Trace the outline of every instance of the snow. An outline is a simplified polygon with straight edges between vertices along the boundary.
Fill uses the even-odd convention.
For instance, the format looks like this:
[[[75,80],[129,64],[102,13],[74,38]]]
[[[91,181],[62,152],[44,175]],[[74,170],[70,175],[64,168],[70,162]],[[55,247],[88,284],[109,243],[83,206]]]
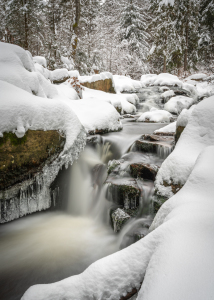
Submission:
[[[56,90],[57,88],[58,96],[56,97],[61,98],[67,98],[71,100],[79,100],[79,97],[77,93],[73,87],[72,89],[72,86],[68,83],[67,82],[57,85],[56,86]]]
[[[167,187],[163,186],[163,181],[169,184],[177,184],[184,185],[188,178],[191,172],[199,154],[205,147],[214,144],[214,96],[205,99],[195,106],[190,116],[188,116],[188,123],[181,135],[178,141],[174,150],[170,155],[163,163],[157,175],[155,184],[155,188],[157,189],[158,193],[168,198],[173,195],[171,188],[171,186]],[[178,120],[177,126],[183,124],[183,120]],[[182,119],[185,116],[181,116]]]
[[[115,94],[103,92],[104,91],[95,90],[84,87],[83,94],[83,99],[86,98],[92,98],[92,97],[100,100],[101,101],[109,102],[110,103],[116,108],[121,109],[121,113],[123,114],[127,113],[132,114],[136,112],[136,107],[132,104],[136,104],[140,101],[139,100],[138,96],[135,94]]]
[[[153,111],[146,112],[141,115],[137,120],[139,122],[147,122],[145,121],[154,122],[159,122],[161,123],[170,122],[170,120],[172,117],[171,113],[168,112],[163,110],[151,110]]]
[[[72,71],[68,71],[69,76],[72,77],[77,77],[77,79],[80,75],[78,71],[79,70],[70,70]]]
[[[176,131],[176,123],[178,122],[175,122],[171,123],[155,131],[154,134],[163,133],[173,133],[173,135]]]
[[[194,74],[186,78],[185,80],[204,80],[202,79],[207,77],[207,75],[203,73],[202,73],[196,73],[198,74]]]
[[[47,62],[45,57],[41,56],[34,56],[33,58],[33,62],[38,64],[44,67],[45,68],[47,68]]]
[[[96,131],[96,129],[101,130],[115,131],[122,129],[122,125],[120,121],[120,115],[110,103],[93,98],[85,98],[78,101],[69,101],[69,105],[76,114],[82,124],[85,128],[87,132],[92,131]]]
[[[115,88],[116,93],[127,92],[135,92],[140,89],[146,86],[140,81],[134,80],[126,76],[118,75],[114,75],[113,77]]]
[[[213,254],[214,242],[213,238],[214,222],[214,204],[213,200],[214,188],[213,182],[214,174],[214,147],[207,147],[200,155],[184,187],[174,196],[163,205],[157,214],[150,229],[150,233],[145,237],[131,246],[97,261],[90,266],[82,273],[52,284],[39,284],[31,287],[26,291],[21,300],[51,300],[55,299],[62,300],[76,299],[80,300],[91,299],[119,299],[124,296],[134,288],[140,289],[137,300],[156,300],[158,295],[158,300],[191,300],[212,299],[214,292],[213,280],[214,274],[214,263]]]
[[[50,71],[50,80],[53,81],[60,81],[66,78],[69,78],[70,76],[68,70],[64,68],[60,69],[57,69],[53,71]]]
[[[161,0],[159,4],[159,6],[166,5],[166,6],[169,5],[174,6],[174,1],[176,0]]]
[[[66,134],[66,142],[64,150],[65,151],[71,148],[77,137],[82,129],[82,125],[75,114],[72,110],[71,107],[62,101],[55,99],[48,99],[35,96],[7,82],[0,81],[1,98],[0,99],[1,112],[0,125],[0,130],[1,134],[5,132],[14,132],[19,138],[23,137],[25,133],[28,129],[33,130],[59,130]]]
[[[90,83],[95,82],[100,80],[111,79],[112,79],[113,82],[113,75],[109,72],[101,72],[103,73],[93,75],[91,76],[79,76],[79,79],[81,83],[89,82]]]
[[[173,90],[167,90],[169,91],[165,91],[165,92],[161,94],[161,98],[165,100],[163,101],[166,101],[172,97],[176,95],[175,94]]]
[[[165,102],[164,109],[171,113],[178,114],[180,113],[182,109],[187,108],[189,108],[194,103],[194,99],[189,97],[183,96],[178,96],[171,98],[166,104]]]
[[[182,127],[186,127],[186,126],[188,123],[189,117],[191,116],[193,109],[197,106],[195,105],[191,106],[187,111],[187,109],[183,109],[177,120],[177,127],[181,126]]]
[[[141,80],[142,83],[148,86],[148,85],[153,86],[153,85],[156,86],[177,86],[181,88],[183,87],[183,85],[182,81],[179,80],[177,76],[169,74],[170,73],[162,73],[158,75],[154,74],[152,74],[142,75]]]
[[[50,77],[50,72],[49,70],[45,68],[41,65],[37,63],[35,63],[34,66],[36,71],[40,73],[42,75],[47,79],[51,78]]]

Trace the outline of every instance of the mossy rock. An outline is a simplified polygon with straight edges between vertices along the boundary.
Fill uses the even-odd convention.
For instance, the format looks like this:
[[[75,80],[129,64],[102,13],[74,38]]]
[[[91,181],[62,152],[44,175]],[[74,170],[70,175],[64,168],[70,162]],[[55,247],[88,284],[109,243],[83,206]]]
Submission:
[[[84,86],[91,89],[99,90],[110,93],[114,93],[114,94],[116,93],[114,89],[112,79],[110,78],[102,80],[98,80],[94,82],[88,82],[80,83]]]
[[[159,167],[155,165],[153,165],[142,163],[135,163],[130,165],[130,171],[131,175],[135,178],[139,178],[138,177],[145,179],[152,180],[154,181],[156,177],[157,173],[159,169]]]
[[[181,135],[185,128],[184,126],[178,126],[176,129],[175,139],[175,143],[177,143]]]
[[[23,181],[32,177],[36,173],[41,170],[46,160],[51,157],[59,154],[63,150],[65,142],[65,138],[61,136],[59,132],[55,131],[38,131],[28,130],[25,135],[21,138],[17,138],[15,134],[10,132],[8,133],[4,133],[2,138],[0,138],[0,190],[4,190],[11,186],[15,184]]]

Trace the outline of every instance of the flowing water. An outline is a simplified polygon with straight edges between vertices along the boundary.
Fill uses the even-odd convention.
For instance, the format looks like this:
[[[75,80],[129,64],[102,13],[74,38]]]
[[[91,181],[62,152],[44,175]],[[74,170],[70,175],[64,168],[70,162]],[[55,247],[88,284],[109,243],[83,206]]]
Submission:
[[[109,212],[113,204],[106,200],[106,187],[102,185],[107,176],[106,165],[110,159],[116,159],[124,155],[135,140],[145,133],[151,133],[164,125],[160,124],[134,123],[124,119],[124,129],[120,132],[103,135],[103,144],[94,148],[87,146],[77,162],[67,169],[63,169],[60,176],[61,187],[55,187],[59,198],[63,183],[65,188],[62,209],[56,212],[43,212],[34,214],[1,226],[0,231],[0,299],[5,300],[13,300],[20,299],[23,293],[33,284],[54,282],[83,271],[93,262],[105,256],[115,252],[131,243],[130,239],[126,242],[127,233],[136,228],[149,226],[151,220],[148,214],[143,215],[143,209],[150,204],[144,201],[140,208],[142,218],[130,222],[119,235],[114,234],[110,225]],[[141,192],[148,195],[142,199],[149,199],[152,189],[150,185],[146,190],[145,185]]]

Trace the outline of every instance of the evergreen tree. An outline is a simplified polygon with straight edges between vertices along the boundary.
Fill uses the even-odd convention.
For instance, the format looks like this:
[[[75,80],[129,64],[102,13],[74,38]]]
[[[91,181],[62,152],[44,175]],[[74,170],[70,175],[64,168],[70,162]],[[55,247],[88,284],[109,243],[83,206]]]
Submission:
[[[152,40],[153,45],[150,51],[149,60],[152,64],[153,71],[157,72],[160,70],[165,73],[167,71],[171,71],[177,69],[181,66],[181,57],[182,49],[181,42],[176,26],[176,19],[175,8],[171,2],[167,2],[163,3],[159,0],[152,0],[149,10],[153,17],[149,27],[152,36]]]
[[[140,7],[136,4],[134,0],[128,0],[128,3],[125,5],[121,14],[120,29],[120,33],[121,45],[124,50],[127,51],[126,62],[129,67],[128,71],[129,75],[136,77],[138,73],[145,72],[146,68],[146,61],[148,53],[149,48],[148,41],[149,35],[146,30],[147,30],[147,19],[144,13]]]
[[[200,11],[200,34],[199,47],[200,61],[209,69],[213,72],[212,66],[213,68],[214,66],[212,65],[214,58],[214,0],[205,0],[201,2]]]
[[[181,43],[182,43],[183,60],[184,68],[184,72],[191,68],[195,68],[198,60],[198,48],[199,34],[198,30],[199,20],[199,8],[200,0],[175,0],[175,4],[176,12],[175,10],[176,20],[176,24]]]

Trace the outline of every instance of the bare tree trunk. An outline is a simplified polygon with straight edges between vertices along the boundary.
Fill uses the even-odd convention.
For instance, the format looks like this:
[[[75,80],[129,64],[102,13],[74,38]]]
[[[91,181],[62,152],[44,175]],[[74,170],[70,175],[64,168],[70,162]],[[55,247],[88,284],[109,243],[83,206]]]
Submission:
[[[189,30],[188,21],[186,24],[186,29],[185,27],[186,33],[186,41],[184,59],[184,72],[186,72],[188,67],[188,57],[187,59],[188,55],[188,28]]]
[[[164,60],[163,73],[166,73],[166,56],[164,54]]]
[[[24,15],[24,22],[25,30],[24,28],[25,32],[25,36],[24,45],[25,50],[28,50],[29,45],[28,42],[28,29],[29,31],[28,24],[28,14],[25,10]],[[27,3],[27,1],[23,0],[23,5],[24,7]]]
[[[80,0],[75,0],[75,4],[76,8],[75,13],[75,23],[73,25],[73,29],[75,36],[74,43],[73,41],[72,48],[72,56],[74,61],[75,61],[76,49],[77,49],[78,39],[78,27],[80,16],[80,11],[81,9],[80,4]]]

